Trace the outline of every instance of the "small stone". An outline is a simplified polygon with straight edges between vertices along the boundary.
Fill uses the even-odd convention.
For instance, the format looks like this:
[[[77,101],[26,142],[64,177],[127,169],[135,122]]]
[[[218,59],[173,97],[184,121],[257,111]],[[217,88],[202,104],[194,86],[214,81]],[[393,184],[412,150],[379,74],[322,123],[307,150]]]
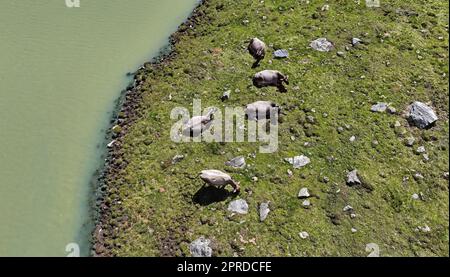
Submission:
[[[323,6],[322,6],[321,10],[324,11],[328,11],[329,9],[329,5],[327,4]]]
[[[408,118],[411,123],[421,129],[423,129],[431,127],[438,119],[438,118],[435,113],[430,107],[425,104],[421,102],[416,101],[409,107]]]
[[[184,159],[186,157],[183,155],[175,155],[172,159],[172,165],[174,165]]]
[[[239,214],[247,214],[249,209],[248,205],[246,201],[242,199],[238,199],[229,203],[228,210],[229,211]]]
[[[422,227],[418,226],[420,227],[418,227],[420,231],[427,233],[431,231],[431,228],[427,225],[426,225]]]
[[[412,147],[413,146],[415,142],[415,138],[413,137],[409,137],[405,139],[405,145],[409,147]]]
[[[328,177],[324,176],[322,179],[323,182],[325,183],[329,183],[330,179]]]
[[[393,107],[392,106],[388,106],[387,108],[387,112],[390,114],[396,114],[397,110]]]
[[[310,200],[307,199],[302,202],[302,206],[305,208],[309,208],[311,205]]]
[[[212,250],[210,246],[209,245],[211,241],[208,239],[203,238],[205,237],[200,237],[191,243],[189,247],[192,257],[211,257],[212,255]]]
[[[344,207],[343,210],[344,212],[348,212],[353,211],[353,207],[349,205],[348,205]]]
[[[283,49],[280,49],[276,50],[273,54],[274,58],[278,58],[279,59],[284,58],[288,58],[289,54],[288,55],[288,50]]]
[[[353,220],[355,218],[358,216],[354,213],[351,213],[350,216]]]
[[[253,178],[252,176],[252,181],[255,182],[259,181],[258,180],[258,177],[254,176]]]
[[[352,42],[351,40],[352,46],[356,46],[362,43],[362,40],[358,38],[352,38]]]
[[[230,99],[231,94],[231,90],[228,90],[224,92],[221,98],[222,101],[226,101],[226,100]]]
[[[267,217],[270,211],[269,204],[269,202],[265,202],[260,204],[259,211],[260,220],[261,222],[265,220]]]
[[[304,188],[300,189],[300,190],[298,194],[298,198],[303,199],[301,198],[306,198],[310,197],[310,194],[307,188]]]
[[[357,231],[357,229],[355,228],[351,228],[351,232],[354,233],[358,232]]]
[[[235,168],[239,168],[240,169],[245,168],[246,164],[245,159],[243,156],[238,156],[226,162],[225,161],[225,165]]]
[[[449,172],[444,172],[443,177],[444,179],[449,180]]]
[[[426,150],[424,146],[420,146],[416,149],[416,153],[419,154],[421,154],[426,152]]]
[[[373,112],[385,112],[388,107],[388,103],[381,102],[377,102],[379,103],[372,105],[371,110]]]
[[[339,134],[343,132],[344,132],[344,128],[340,126],[336,128],[338,129],[337,130]]]
[[[315,122],[315,118],[312,116],[310,115],[306,117],[306,121],[311,124],[314,124]]]
[[[300,156],[296,156],[292,158],[285,158],[285,162],[286,161],[293,165],[294,169],[297,169],[305,166],[311,162],[309,158],[306,156],[302,155]]]
[[[108,148],[112,148],[116,142],[116,140],[112,140],[111,142],[107,144],[107,146]]]
[[[419,200],[419,198],[420,198],[418,194],[414,193],[412,196],[412,199],[415,200]]]
[[[310,47],[314,49],[315,50],[322,52],[327,52],[331,51],[334,47],[332,43],[325,38],[320,38],[311,42]]]
[[[289,169],[287,171],[288,176],[291,177],[293,176],[293,172]]]
[[[351,136],[349,140],[350,142],[354,142],[356,139],[356,137],[355,136]]]
[[[420,173],[415,173],[413,176],[416,181],[418,181],[424,179],[424,176]]]
[[[355,169],[347,174],[347,185],[351,185],[349,186],[356,185],[360,185],[361,183],[360,179],[359,179],[357,170]]]
[[[309,235],[307,232],[303,231],[299,233],[300,238],[305,239],[306,239],[310,236]]]
[[[430,160],[429,157],[430,156],[426,153],[425,152],[422,156],[424,161],[426,162]]]
[[[343,57],[345,56],[345,53],[342,51],[338,51],[336,54],[338,55],[336,56]]]

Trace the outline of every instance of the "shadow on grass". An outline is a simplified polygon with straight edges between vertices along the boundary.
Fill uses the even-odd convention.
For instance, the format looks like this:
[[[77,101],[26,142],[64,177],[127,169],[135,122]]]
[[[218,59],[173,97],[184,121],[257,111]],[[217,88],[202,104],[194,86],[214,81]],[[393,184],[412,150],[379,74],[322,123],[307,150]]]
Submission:
[[[220,202],[225,200],[229,197],[233,197],[236,195],[235,194],[223,188],[219,188],[212,186],[204,186],[199,190],[197,191],[193,197],[193,202],[199,204],[203,206],[205,206],[209,205],[213,203]]]

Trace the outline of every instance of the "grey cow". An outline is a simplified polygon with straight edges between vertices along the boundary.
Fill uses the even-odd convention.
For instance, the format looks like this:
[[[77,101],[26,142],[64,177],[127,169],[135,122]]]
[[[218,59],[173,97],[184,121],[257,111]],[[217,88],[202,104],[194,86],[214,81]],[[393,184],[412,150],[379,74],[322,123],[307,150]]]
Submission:
[[[269,86],[274,86],[278,88],[280,92],[285,92],[287,91],[283,84],[285,83],[285,84],[289,85],[288,76],[284,75],[280,72],[275,70],[265,70],[255,74],[253,78],[253,85],[254,85],[259,88]]]
[[[253,57],[256,60],[252,67],[252,68],[256,68],[261,60],[264,59],[266,51],[266,44],[262,41],[259,39],[255,37],[256,38],[251,39],[249,44],[248,46],[248,50],[249,52]]]

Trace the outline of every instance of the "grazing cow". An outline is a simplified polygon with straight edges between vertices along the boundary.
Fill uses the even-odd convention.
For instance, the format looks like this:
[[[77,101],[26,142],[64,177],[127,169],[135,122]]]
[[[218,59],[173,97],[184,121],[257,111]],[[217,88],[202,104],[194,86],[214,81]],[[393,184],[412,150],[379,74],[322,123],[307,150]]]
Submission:
[[[210,127],[214,118],[213,115],[215,111],[214,109],[210,109],[207,114],[203,116],[195,116],[190,119],[183,125],[183,129],[182,132],[184,136],[196,137],[206,130]]]
[[[289,85],[288,78],[289,77],[284,75],[280,72],[275,70],[265,70],[255,74],[253,78],[253,85],[254,85],[259,88],[269,86],[274,86],[278,88],[280,92],[285,92],[287,91],[283,84],[284,83],[288,85]]]
[[[228,185],[230,185],[234,188],[233,193],[239,192],[240,190],[240,183],[233,180],[230,175],[218,170],[205,170],[201,171],[200,177],[203,181],[209,185],[214,186],[219,188],[223,188]]]
[[[263,119],[267,119],[271,117],[271,109],[277,108],[277,114],[281,113],[280,112],[280,109],[278,105],[270,101],[257,101],[255,102],[247,105],[245,110],[245,114],[248,119],[253,120]]]
[[[252,67],[252,68],[256,68],[259,64],[260,61],[265,58],[266,47],[265,43],[257,38],[252,38],[254,39],[251,39],[249,44],[248,46],[248,50],[249,52],[253,57],[256,60]]]

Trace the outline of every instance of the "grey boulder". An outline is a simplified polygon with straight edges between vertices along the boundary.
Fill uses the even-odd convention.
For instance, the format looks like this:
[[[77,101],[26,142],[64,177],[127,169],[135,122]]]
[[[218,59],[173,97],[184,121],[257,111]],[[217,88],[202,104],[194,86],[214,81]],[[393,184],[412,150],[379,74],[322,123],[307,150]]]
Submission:
[[[247,214],[248,212],[249,207],[246,201],[242,199],[237,199],[239,200],[235,200],[229,203],[228,210],[234,213],[241,214]]]
[[[409,111],[408,118],[411,124],[415,125],[416,126],[421,129],[425,129],[428,128],[438,120],[438,118],[432,108],[421,102],[416,101],[409,107]]]
[[[192,257],[211,257],[212,255],[212,248],[208,245],[212,242],[208,239],[203,238],[205,237],[200,237],[191,243],[189,247]]]

